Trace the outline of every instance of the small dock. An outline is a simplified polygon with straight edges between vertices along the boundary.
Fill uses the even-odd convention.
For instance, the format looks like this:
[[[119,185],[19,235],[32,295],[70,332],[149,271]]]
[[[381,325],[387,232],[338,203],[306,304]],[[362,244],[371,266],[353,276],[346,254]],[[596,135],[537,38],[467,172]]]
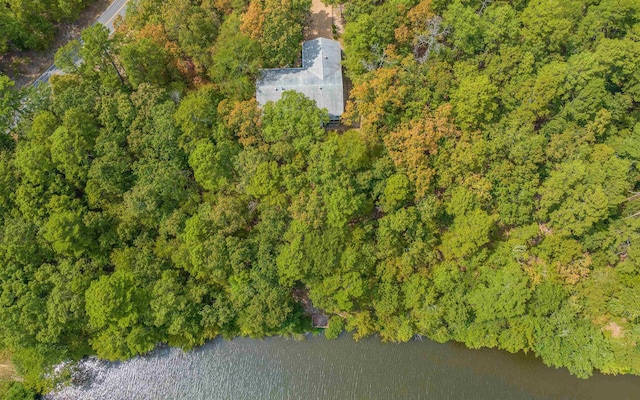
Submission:
[[[323,310],[314,307],[311,301],[308,296],[308,289],[304,288],[297,288],[293,290],[293,295],[294,299],[302,305],[305,311],[305,314],[311,317],[312,324],[312,328],[316,328],[323,329],[327,328],[329,323],[329,315],[324,314]]]
[[[315,328],[319,328],[324,329],[328,327],[329,322],[329,318],[327,315],[323,314],[315,314],[313,315],[312,316],[312,327]]]

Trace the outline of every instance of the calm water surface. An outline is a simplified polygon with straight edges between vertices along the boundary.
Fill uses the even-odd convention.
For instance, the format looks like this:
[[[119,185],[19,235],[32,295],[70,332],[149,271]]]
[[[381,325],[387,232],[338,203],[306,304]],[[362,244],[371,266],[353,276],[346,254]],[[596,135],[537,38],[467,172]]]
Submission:
[[[370,338],[356,343],[347,335],[343,335],[339,340],[329,341],[320,336],[298,342],[290,339],[272,338],[263,340],[237,339],[231,341],[215,340],[188,354],[176,349],[161,348],[146,356],[120,363],[109,363],[90,359],[82,366],[88,377],[84,384],[66,388],[45,398],[50,400],[85,399],[123,400],[148,399],[194,400],[225,399],[309,399],[346,399],[363,400],[416,399],[640,399],[640,377],[596,375],[585,381],[570,376],[566,370],[557,370],[544,366],[539,359],[492,350],[470,350],[456,344],[439,344],[427,340],[398,344],[381,343],[378,339]]]

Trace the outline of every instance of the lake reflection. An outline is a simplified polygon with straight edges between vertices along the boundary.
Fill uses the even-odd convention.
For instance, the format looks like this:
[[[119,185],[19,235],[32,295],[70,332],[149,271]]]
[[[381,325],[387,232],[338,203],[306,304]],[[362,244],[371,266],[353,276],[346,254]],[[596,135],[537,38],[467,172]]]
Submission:
[[[355,399],[359,400],[416,399],[640,399],[640,377],[596,375],[586,381],[572,377],[566,371],[549,368],[531,356],[515,355],[495,350],[469,350],[458,344],[439,344],[426,340],[400,344],[381,343],[378,339],[370,338],[356,343],[346,334],[331,342],[320,336],[298,342],[290,339],[272,338],[263,340],[239,339],[228,341],[217,339],[187,354],[177,349],[161,348],[146,356],[120,363],[110,363],[93,360],[86,361],[83,366],[87,378],[84,384],[66,388],[55,394],[48,394],[45,399],[102,399],[106,400],[143,399],[201,400],[216,399]]]

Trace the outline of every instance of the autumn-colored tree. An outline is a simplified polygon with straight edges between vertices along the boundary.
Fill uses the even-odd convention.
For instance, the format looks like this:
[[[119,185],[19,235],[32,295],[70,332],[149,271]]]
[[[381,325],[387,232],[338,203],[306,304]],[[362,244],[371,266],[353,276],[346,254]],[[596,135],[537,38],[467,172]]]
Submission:
[[[371,73],[371,77],[354,86],[350,95],[352,100],[347,103],[346,111],[342,118],[349,124],[360,123],[363,130],[373,135],[377,135],[390,129],[398,122],[399,115],[406,104],[405,100],[411,90],[399,80],[400,71],[398,67],[380,69]]]
[[[232,101],[226,100],[220,103],[219,108],[219,112],[224,123],[227,129],[231,131],[238,139],[239,143],[246,147],[259,146],[262,141],[259,135],[261,122],[260,119],[261,113],[258,107],[258,102],[254,99],[244,101]]]
[[[408,124],[402,124],[388,135],[384,137],[385,144],[396,167],[406,172],[416,189],[416,200],[425,196],[431,184],[436,171],[429,157],[437,153],[439,142],[443,139],[455,138],[459,134],[451,120],[451,105],[443,105],[433,112],[427,110],[422,118],[413,121]]]
[[[263,7],[263,0],[254,0],[250,2],[246,12],[242,17],[242,23],[240,27],[241,32],[253,39],[259,39],[263,33],[263,26],[265,19],[265,13]]]

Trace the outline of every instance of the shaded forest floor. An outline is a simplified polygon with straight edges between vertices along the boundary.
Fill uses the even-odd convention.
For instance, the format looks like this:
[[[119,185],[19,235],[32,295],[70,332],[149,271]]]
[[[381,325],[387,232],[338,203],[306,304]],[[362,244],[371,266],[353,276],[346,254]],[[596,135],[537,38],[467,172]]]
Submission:
[[[54,56],[58,48],[59,48],[69,41],[78,38],[82,30],[92,25],[97,19],[108,7],[113,0],[97,0],[80,13],[79,18],[73,22],[60,23],[56,26],[57,30],[55,37],[48,49],[40,51],[31,50],[29,51],[19,51],[15,50],[0,56],[0,71],[8,76],[15,81],[18,87],[23,87],[31,83],[41,75],[53,62]]]

